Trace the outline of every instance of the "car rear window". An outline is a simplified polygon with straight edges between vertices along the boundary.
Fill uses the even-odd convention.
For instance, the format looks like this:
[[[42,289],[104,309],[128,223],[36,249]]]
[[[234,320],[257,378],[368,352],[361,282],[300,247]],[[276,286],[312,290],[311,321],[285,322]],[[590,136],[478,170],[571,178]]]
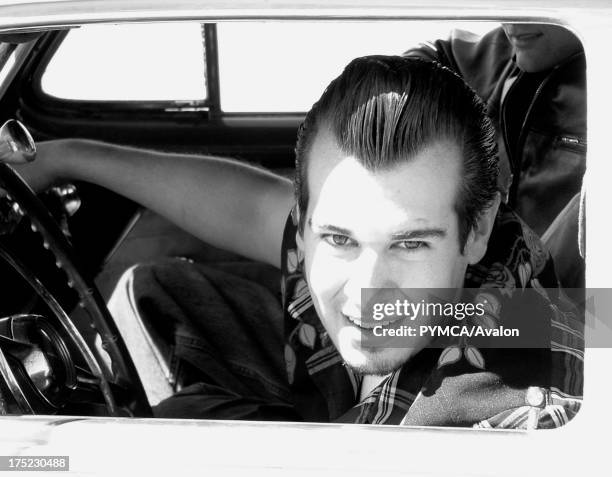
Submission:
[[[226,22],[217,24],[219,57],[220,95],[221,109],[226,112],[304,112],[308,111],[332,78],[338,75],[342,68],[356,57],[375,54],[400,54],[423,41],[446,37],[452,28],[462,28],[481,35],[500,24],[491,22],[425,22],[421,21],[401,22],[301,22]]]
[[[163,23],[159,24],[93,25],[71,30],[49,63],[41,79],[43,93],[62,99],[92,101],[185,101],[206,99],[206,82],[204,45],[201,25],[193,23]]]

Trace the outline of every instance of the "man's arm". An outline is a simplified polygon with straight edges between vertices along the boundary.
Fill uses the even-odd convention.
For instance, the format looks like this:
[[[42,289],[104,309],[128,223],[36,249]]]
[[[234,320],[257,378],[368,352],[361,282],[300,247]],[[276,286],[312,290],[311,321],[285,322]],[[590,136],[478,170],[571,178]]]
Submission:
[[[293,190],[291,181],[266,171],[231,160],[211,157],[161,153],[85,140],[74,139],[39,143],[36,161],[16,168],[36,190],[44,188],[49,182],[70,179],[95,183],[125,196],[162,215],[201,239],[215,246],[280,267],[281,245],[284,225],[293,203]]]

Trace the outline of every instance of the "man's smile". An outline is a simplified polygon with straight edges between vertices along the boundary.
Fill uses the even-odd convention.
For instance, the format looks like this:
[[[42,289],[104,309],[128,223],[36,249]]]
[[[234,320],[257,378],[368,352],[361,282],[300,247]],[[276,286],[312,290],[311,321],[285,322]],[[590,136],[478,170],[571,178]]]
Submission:
[[[368,322],[364,320],[360,317],[356,317],[348,315],[341,313],[344,318],[349,322],[359,328],[366,330],[372,330],[377,326],[381,327],[385,327],[390,325],[402,319],[403,317],[396,318],[395,320],[375,321]]]

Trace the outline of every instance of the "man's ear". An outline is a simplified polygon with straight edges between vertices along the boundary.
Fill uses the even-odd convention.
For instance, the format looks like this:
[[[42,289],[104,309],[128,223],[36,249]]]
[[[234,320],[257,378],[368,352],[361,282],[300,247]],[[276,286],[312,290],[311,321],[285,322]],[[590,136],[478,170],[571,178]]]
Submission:
[[[302,252],[303,254],[304,248],[303,235],[298,229],[296,232],[296,243],[298,251]]]
[[[492,205],[480,213],[473,228],[469,234],[464,249],[464,255],[467,257],[468,263],[472,265],[478,263],[484,256],[487,250],[489,238],[493,228],[501,199],[500,193],[497,192],[491,204]]]

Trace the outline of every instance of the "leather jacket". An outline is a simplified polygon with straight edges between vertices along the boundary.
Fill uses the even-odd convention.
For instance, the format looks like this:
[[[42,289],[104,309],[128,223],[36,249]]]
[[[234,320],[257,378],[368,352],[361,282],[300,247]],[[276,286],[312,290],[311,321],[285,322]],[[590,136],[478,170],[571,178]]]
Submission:
[[[454,30],[449,40],[439,40],[408,51],[403,56],[418,56],[437,61],[459,73],[485,102],[490,116],[498,132],[500,167],[499,187],[507,201],[530,226],[541,236],[567,203],[580,191],[586,160],[586,77],[584,52],[578,53],[544,73],[527,73],[520,70],[514,61],[512,46],[500,27],[479,38],[468,32]],[[504,86],[514,78],[507,91],[503,97]]]

